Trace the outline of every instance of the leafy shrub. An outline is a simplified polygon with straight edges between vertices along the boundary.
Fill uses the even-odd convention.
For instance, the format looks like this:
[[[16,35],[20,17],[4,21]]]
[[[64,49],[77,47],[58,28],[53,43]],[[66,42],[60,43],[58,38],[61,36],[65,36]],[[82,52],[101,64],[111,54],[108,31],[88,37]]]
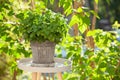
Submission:
[[[41,12],[37,10],[33,10],[33,11],[30,10],[24,11],[16,16],[19,18],[20,22],[20,30],[23,34],[25,39],[31,41],[38,40],[36,41],[42,42],[46,41],[46,40],[57,43],[61,42],[64,37],[65,37],[68,30],[67,20],[64,17],[64,16],[59,13],[55,13],[47,9],[46,10]]]

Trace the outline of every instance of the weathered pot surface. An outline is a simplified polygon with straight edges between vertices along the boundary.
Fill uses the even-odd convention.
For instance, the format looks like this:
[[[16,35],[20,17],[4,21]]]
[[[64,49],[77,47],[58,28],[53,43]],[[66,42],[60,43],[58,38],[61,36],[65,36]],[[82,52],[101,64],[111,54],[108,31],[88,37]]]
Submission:
[[[33,63],[38,64],[50,64],[54,63],[54,59],[55,47],[56,44],[54,42],[46,41],[42,43],[40,43],[37,41],[31,41],[30,45],[32,50],[33,62]]]

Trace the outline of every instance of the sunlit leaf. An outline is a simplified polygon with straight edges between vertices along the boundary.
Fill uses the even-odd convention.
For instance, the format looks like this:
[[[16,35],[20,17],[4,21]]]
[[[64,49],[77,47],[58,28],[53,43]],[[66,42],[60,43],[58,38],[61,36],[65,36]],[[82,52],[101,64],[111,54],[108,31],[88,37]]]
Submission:
[[[95,0],[95,1],[98,5],[98,1],[100,0]]]
[[[83,33],[85,32],[88,26],[85,24],[81,25],[79,27],[80,32]]]
[[[0,20],[3,20],[3,17],[1,13],[0,16]]]

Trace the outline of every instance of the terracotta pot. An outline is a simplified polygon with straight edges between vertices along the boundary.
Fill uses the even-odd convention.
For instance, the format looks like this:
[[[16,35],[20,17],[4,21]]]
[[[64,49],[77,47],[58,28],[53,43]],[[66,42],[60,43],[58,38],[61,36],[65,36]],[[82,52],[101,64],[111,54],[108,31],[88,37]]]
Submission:
[[[30,45],[31,45],[33,59],[33,63],[38,64],[49,64],[54,63],[54,59],[55,47],[55,43],[48,41],[46,41],[42,43],[40,43],[36,41],[32,41]]]

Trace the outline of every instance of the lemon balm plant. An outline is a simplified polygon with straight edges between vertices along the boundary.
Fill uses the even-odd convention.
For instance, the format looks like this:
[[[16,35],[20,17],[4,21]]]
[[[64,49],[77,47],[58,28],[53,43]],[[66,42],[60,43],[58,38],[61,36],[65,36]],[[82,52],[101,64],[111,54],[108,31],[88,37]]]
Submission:
[[[24,13],[20,13],[19,16],[20,14],[22,18],[18,17],[20,18],[20,21],[21,27],[20,27],[25,39],[31,41],[38,40],[36,41],[42,42],[46,41],[46,40],[57,43],[61,42],[62,40],[65,36],[67,32],[68,28],[67,21],[64,17],[64,16],[59,13],[55,13],[50,10],[46,9],[46,10],[42,12],[40,11],[41,12],[34,10],[36,11],[27,10],[29,11],[24,11]]]
[[[17,15],[19,19],[20,23],[20,30],[23,34],[24,39],[30,41],[33,55],[33,63],[42,64],[50,64],[54,62],[54,53],[55,45],[63,40],[63,38],[65,38],[67,32],[69,27],[67,23],[67,21],[64,17],[64,16],[59,13],[52,12],[52,11],[47,9],[42,11],[34,10],[30,10],[24,11],[21,13]]]

